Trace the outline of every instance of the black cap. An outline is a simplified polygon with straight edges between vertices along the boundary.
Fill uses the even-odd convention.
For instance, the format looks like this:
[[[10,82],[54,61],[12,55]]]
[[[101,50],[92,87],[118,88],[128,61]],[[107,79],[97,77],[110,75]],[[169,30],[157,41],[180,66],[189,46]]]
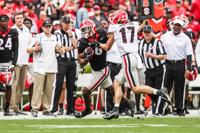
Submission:
[[[9,3],[14,3],[14,1],[12,0],[7,0],[4,2]]]
[[[70,22],[70,17],[67,15],[66,15],[62,17],[61,21],[65,23],[68,22]]]
[[[45,20],[42,25],[42,26],[46,27],[44,26],[51,26],[52,24],[50,20]]]
[[[145,25],[143,29],[144,33],[146,31],[152,32],[152,27],[149,25]]]
[[[182,0],[176,0],[176,3],[182,3]]]
[[[8,21],[9,19],[10,18],[6,15],[0,15],[0,21]]]

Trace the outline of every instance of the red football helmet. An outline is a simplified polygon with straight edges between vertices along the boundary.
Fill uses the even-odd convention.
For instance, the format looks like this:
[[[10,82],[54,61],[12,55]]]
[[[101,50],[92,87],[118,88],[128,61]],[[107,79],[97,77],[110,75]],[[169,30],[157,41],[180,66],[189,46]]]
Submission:
[[[196,79],[198,74],[198,72],[197,68],[194,68],[192,72],[190,72],[187,76],[187,80],[192,81]]]
[[[96,26],[94,22],[92,20],[88,19],[84,19],[80,25],[80,29],[82,33],[82,36],[85,38],[87,38],[95,34],[96,32]]]
[[[32,79],[32,75],[31,77],[30,73],[27,73],[26,79],[25,82],[25,87],[26,89],[30,88],[31,84],[33,83]]]
[[[113,18],[113,23],[116,24],[124,24],[128,23],[128,16],[127,12],[126,12],[122,10],[118,10],[113,14],[115,14]]]
[[[9,72],[2,72],[4,71],[0,72],[0,83],[5,84],[7,85],[10,81],[12,76],[12,73],[8,71]]]

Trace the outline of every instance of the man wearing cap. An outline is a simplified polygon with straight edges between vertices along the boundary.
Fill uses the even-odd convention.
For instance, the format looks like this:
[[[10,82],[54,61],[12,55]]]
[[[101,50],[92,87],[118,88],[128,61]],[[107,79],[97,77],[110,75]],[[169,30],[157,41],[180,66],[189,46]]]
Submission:
[[[152,31],[152,27],[150,25],[146,25],[143,29],[144,39],[139,43],[139,47],[138,52],[143,62],[146,69],[145,74],[145,84],[155,88],[159,89],[163,88],[163,81],[164,77],[163,77],[165,69],[165,64],[164,66],[165,61],[164,61],[166,57],[166,53],[161,41],[155,38]],[[161,98],[158,98],[160,97],[154,95],[150,95],[152,100],[152,113],[157,115],[163,113],[160,107]]]
[[[68,14],[64,16],[63,16],[61,20],[61,24],[62,26],[61,30],[58,30],[54,32],[54,33],[59,44],[63,46],[65,51],[63,55],[60,55],[57,57],[58,61],[58,72],[56,75],[56,82],[55,89],[52,112],[57,112],[58,108],[58,105],[62,90],[63,87],[64,77],[66,77],[67,98],[67,115],[74,115],[74,110],[75,112],[74,105],[74,98],[73,98],[75,86],[76,74],[76,66],[77,68],[76,59],[76,53],[75,49],[77,49],[77,38],[76,34],[73,29],[74,27],[70,24],[73,22],[72,18],[73,17]]]
[[[52,96],[53,82],[54,84],[55,74],[58,72],[57,65],[56,53],[63,54],[64,50],[62,46],[56,44],[58,44],[58,43],[55,36],[51,33],[52,29],[52,25],[50,21],[48,20],[47,20],[43,22],[42,27],[43,32],[37,35],[36,36],[27,50],[28,53],[33,53],[33,58],[34,62],[33,63],[35,76],[33,91],[32,102],[31,100],[32,109],[31,113],[33,117],[37,117],[40,106],[43,105],[43,115],[48,115],[52,116],[53,115],[50,111],[51,102]]]
[[[103,16],[101,16],[101,10],[99,5],[95,5],[93,9],[94,9],[94,15],[91,19],[95,22],[97,28],[100,28],[101,24],[102,21],[106,19],[103,18]]]
[[[172,31],[170,31],[161,36],[161,41],[162,41],[165,48],[167,54],[166,65],[166,72],[165,76],[164,85],[168,90],[169,94],[171,91],[173,86],[175,93],[175,107],[176,109],[174,113],[177,115],[181,116],[185,116],[184,107],[185,97],[184,83],[185,85],[185,79],[189,73],[192,69],[191,65],[192,59],[192,55],[193,53],[191,41],[187,35],[182,32],[184,26],[184,22],[179,18],[177,18],[172,22],[173,26]],[[185,67],[185,60],[187,60],[187,67]]]
[[[13,65],[15,65],[17,60],[18,54],[18,34],[16,30],[17,29],[9,29],[8,24],[9,18],[8,16],[4,14],[0,14],[0,43],[1,41],[0,50],[0,68],[2,69],[6,69],[13,68]],[[5,87],[6,87],[5,92],[6,101],[4,107],[4,116],[9,116],[13,114],[9,111],[9,110],[11,95],[11,86],[10,82],[7,83]]]

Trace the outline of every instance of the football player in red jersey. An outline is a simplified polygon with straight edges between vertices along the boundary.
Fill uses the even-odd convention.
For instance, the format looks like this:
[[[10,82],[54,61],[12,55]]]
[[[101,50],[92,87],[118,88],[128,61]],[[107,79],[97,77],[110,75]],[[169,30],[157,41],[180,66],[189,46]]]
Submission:
[[[16,30],[17,29],[10,29],[8,26],[9,17],[5,14],[0,14],[0,68],[3,69],[7,69],[14,68],[12,67],[16,64],[18,52],[18,34]],[[6,93],[6,100],[4,108],[4,116],[10,116],[14,114],[9,111],[9,110],[11,95],[11,84],[7,83],[9,84],[6,84],[5,95]]]
[[[91,104],[90,98],[90,94],[99,87],[100,87],[104,89],[112,90],[112,82],[110,78],[110,70],[106,62],[106,51],[102,49],[97,45],[100,43],[105,43],[111,39],[107,37],[107,34],[105,30],[101,29],[96,30],[96,26],[93,21],[89,19],[84,19],[80,26],[80,28],[82,33],[82,37],[79,41],[78,54],[78,60],[81,66],[84,66],[89,62],[91,66],[92,70],[92,74],[91,79],[88,84],[89,85],[84,85],[86,86],[82,88],[82,94],[85,101],[86,109],[81,112],[76,112],[75,115],[76,118],[81,118],[85,116],[90,114],[92,111],[90,107],[90,102]]]

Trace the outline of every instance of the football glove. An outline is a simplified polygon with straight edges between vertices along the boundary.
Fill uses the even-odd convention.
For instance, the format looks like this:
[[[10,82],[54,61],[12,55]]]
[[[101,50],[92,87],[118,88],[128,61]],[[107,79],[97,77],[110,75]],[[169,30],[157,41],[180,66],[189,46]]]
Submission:
[[[86,47],[83,53],[86,60],[90,60],[93,56],[94,55],[94,51],[91,47],[87,47],[87,49]]]

